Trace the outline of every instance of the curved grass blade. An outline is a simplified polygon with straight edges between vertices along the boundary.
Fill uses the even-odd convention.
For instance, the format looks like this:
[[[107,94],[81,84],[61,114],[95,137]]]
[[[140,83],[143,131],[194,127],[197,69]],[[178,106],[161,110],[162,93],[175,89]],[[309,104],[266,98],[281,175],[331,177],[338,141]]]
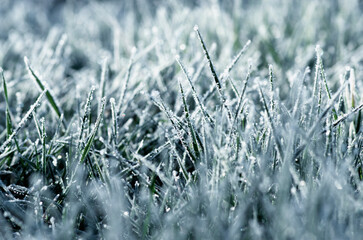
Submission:
[[[62,111],[58,104],[56,100],[49,90],[45,85],[45,84],[34,72],[30,66],[29,61],[27,57],[24,57],[24,61],[29,74],[33,79],[41,90],[46,92],[45,93],[46,97],[50,105],[58,117],[59,118],[61,117],[62,113]]]

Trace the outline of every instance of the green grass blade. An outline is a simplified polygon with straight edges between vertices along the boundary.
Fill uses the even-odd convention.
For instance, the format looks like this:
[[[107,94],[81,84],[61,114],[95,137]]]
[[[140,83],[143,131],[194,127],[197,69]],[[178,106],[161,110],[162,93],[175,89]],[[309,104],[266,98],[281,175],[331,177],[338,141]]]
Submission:
[[[41,91],[45,91],[45,94],[48,101],[51,107],[59,118],[61,117],[62,113],[62,111],[58,104],[56,100],[49,90],[45,85],[41,79],[36,75],[30,66],[29,61],[27,57],[24,57],[24,61],[29,74],[33,79],[36,83],[38,87],[39,87]]]
[[[249,39],[246,44],[244,46],[236,56],[231,62],[225,69],[223,72],[219,77],[222,83],[223,83],[223,80],[228,77],[230,72],[236,64],[245,51],[247,50],[251,42]],[[203,102],[204,102],[214,93],[216,89],[214,88],[210,88],[207,93],[206,92],[203,98]]]
[[[2,81],[3,85],[4,95],[6,106],[6,125],[7,135],[8,139],[9,137],[12,133],[12,124],[10,112],[9,108],[8,95],[6,80],[4,76],[3,70],[4,69],[0,68],[0,72],[2,77]]]
[[[347,82],[345,82],[343,86],[337,91],[330,101],[330,102],[323,112],[320,115],[315,123],[310,129],[305,138],[305,142],[307,142],[303,144],[295,150],[294,157],[293,159],[295,159],[307,146],[310,142],[310,141],[319,125],[321,124],[321,121],[326,115],[333,106],[335,102],[339,97],[341,93],[345,88],[347,86]],[[333,123],[333,126],[336,126],[335,123],[339,124],[337,121]],[[358,111],[362,108],[360,108],[358,106],[357,111]]]
[[[272,117],[273,117],[275,109],[274,92],[274,79],[273,66],[271,65],[269,65],[269,75],[270,91],[270,103],[271,113]]]
[[[344,115],[339,118],[334,122],[333,121],[332,127],[335,127],[345,120],[349,117],[355,113],[360,112],[363,108],[363,103],[359,105],[359,106],[355,108],[350,112]]]
[[[46,155],[46,142],[45,144],[46,136],[45,123],[45,119],[43,118],[39,121],[41,121],[41,134],[42,151],[42,168],[44,177],[46,177],[47,168]]]

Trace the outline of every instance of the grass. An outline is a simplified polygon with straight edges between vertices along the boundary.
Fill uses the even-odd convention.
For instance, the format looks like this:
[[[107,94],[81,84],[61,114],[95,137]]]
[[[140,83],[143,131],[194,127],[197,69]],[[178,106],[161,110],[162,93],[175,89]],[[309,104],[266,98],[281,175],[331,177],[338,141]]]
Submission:
[[[363,30],[357,26],[363,22],[363,9],[360,1],[227,1],[134,1],[95,1],[91,2],[53,1],[37,4],[33,1],[5,1],[0,5],[0,75],[2,81],[0,95],[0,239],[360,239],[363,233],[363,103],[362,99],[363,85]]]

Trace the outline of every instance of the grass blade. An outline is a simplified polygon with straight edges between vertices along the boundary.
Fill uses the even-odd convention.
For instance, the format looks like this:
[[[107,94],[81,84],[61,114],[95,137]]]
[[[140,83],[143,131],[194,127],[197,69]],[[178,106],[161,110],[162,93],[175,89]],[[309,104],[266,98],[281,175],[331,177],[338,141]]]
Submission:
[[[281,159],[284,159],[284,155],[281,142],[280,141],[279,137],[277,134],[277,130],[273,122],[273,119],[271,114],[269,111],[264,95],[260,87],[259,88],[259,94],[260,92],[262,102],[266,112],[267,112],[267,116],[272,129],[272,130],[277,147],[280,155]],[[275,168],[277,164],[275,161],[274,164],[273,168],[275,169]]]
[[[223,80],[228,77],[230,72],[232,69],[236,64],[240,58],[247,49],[249,46],[251,42],[249,39],[247,42],[241,50],[232,61],[226,68],[223,72],[219,77],[222,83],[223,83]],[[215,89],[213,87],[209,89],[207,93],[206,92],[203,98],[203,102],[204,102],[214,93]]]
[[[232,61],[226,68],[220,77],[221,80],[225,79],[229,74],[232,69],[238,61],[242,55],[247,49],[251,43],[251,40],[248,40],[247,42],[240,51],[234,58]]]
[[[335,100],[339,97],[341,93],[345,88],[347,86],[347,82],[344,83],[344,84],[331,99],[330,102],[323,112],[320,115],[318,119],[312,127],[308,133],[305,138],[306,143],[303,144],[295,150],[294,157],[293,159],[295,159],[306,147],[310,142],[309,143],[310,140],[313,136],[322,119],[323,119],[328,112],[333,106],[335,102]],[[359,111],[361,106],[357,108],[357,111]],[[337,121],[332,124],[334,125]]]
[[[185,140],[183,136],[183,131],[182,133],[181,127],[179,127],[177,122],[173,119],[175,119],[171,114],[171,112],[165,105],[162,101],[158,102],[154,96],[151,96],[151,98],[154,103],[161,111],[165,113],[171,123],[173,127],[177,133],[177,135],[182,145],[186,151],[191,160],[192,160],[194,164],[196,160],[196,158],[188,145]]]
[[[207,120],[207,122],[211,124],[212,126],[214,125],[214,121],[213,120],[207,112],[203,104],[200,100],[197,93],[193,83],[186,70],[184,66],[179,57],[176,57],[176,60],[183,72],[187,79],[192,90],[194,99],[195,101],[198,105],[201,110],[201,111],[203,115]]]
[[[6,106],[6,124],[7,136],[9,139],[9,137],[12,133],[12,122],[9,108],[8,95],[6,80],[4,76],[3,70],[4,69],[0,68],[0,72],[2,77],[2,81],[3,85],[4,95]]]
[[[214,82],[216,84],[217,90],[219,94],[223,107],[227,110],[228,118],[230,121],[232,118],[232,116],[230,110],[226,104],[226,99],[223,93],[223,91],[221,83],[219,79],[215,70],[215,68],[211,59],[208,52],[207,48],[201,35],[198,29],[198,26],[195,26],[194,29],[196,32],[202,46],[202,48],[206,57],[208,61],[209,66],[213,76]]]
[[[181,83],[179,79],[178,78],[179,86],[180,90],[183,104],[184,108],[184,112],[187,120],[187,123],[189,131],[189,135],[190,135],[192,139],[192,143],[194,151],[197,157],[198,155],[199,157],[199,150],[197,141],[195,131],[191,122],[190,117],[188,106],[186,102],[186,101],[183,88]]]
[[[128,67],[124,82],[124,84],[121,93],[117,109],[119,114],[121,114],[120,113],[122,109],[121,109],[123,105],[124,100],[126,91],[128,87],[129,82],[132,69],[134,62],[134,56],[136,52],[136,51],[135,47],[132,51]]]
[[[83,150],[80,160],[81,164],[85,160],[90,150],[96,135],[101,122],[103,118],[103,114],[105,106],[105,99],[104,97],[101,101],[101,109],[95,124],[95,126],[89,137],[87,142]]]
[[[105,58],[102,64],[101,78],[100,83],[99,96],[98,111],[98,115],[101,107],[101,101],[105,95],[106,82],[107,78],[107,66],[108,60],[109,59]]]
[[[78,148],[80,148],[80,146],[83,135],[84,130],[86,125],[87,119],[87,117],[91,109],[90,108],[91,103],[93,98],[93,94],[95,90],[95,87],[92,87],[90,93],[88,95],[84,109],[84,113],[83,117],[81,121],[81,125],[80,132],[78,139]]]
[[[249,80],[251,72],[251,65],[249,65],[249,67],[247,75],[243,84],[243,86],[242,91],[239,98],[236,110],[236,112],[235,112],[232,124],[229,136],[233,132],[234,126],[238,118],[238,116],[241,111],[242,104],[243,102],[243,98],[246,90],[247,84]]]
[[[47,90],[44,90],[39,96],[35,102],[35,103],[31,105],[30,109],[28,111],[21,120],[18,125],[14,130],[7,140],[0,146],[0,152],[2,152],[8,144],[9,144],[19,131],[25,124],[31,115],[32,113],[40,103],[42,98],[45,94]]]
[[[116,99],[112,98],[110,100],[111,107],[112,123],[112,124],[113,139],[115,146],[118,138],[118,129],[117,114],[115,104],[115,100]]]
[[[49,90],[46,86],[44,82],[36,75],[30,66],[29,61],[27,57],[24,57],[24,61],[29,74],[33,79],[36,83],[38,87],[39,87],[41,91],[45,91],[45,94],[48,101],[51,107],[59,118],[61,117],[62,113],[62,111],[58,104],[56,100]]]

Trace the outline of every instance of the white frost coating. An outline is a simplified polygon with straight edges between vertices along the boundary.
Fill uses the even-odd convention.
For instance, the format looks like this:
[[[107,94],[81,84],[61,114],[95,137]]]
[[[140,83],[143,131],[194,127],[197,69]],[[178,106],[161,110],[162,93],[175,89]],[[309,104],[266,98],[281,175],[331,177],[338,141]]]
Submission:
[[[19,123],[17,127],[9,137],[0,147],[0,152],[2,152],[5,148],[12,140],[16,135],[18,132],[25,124],[30,117],[35,108],[39,106],[40,103],[42,98],[46,92],[48,90],[44,90],[40,95],[33,105],[32,104],[30,108]]]

